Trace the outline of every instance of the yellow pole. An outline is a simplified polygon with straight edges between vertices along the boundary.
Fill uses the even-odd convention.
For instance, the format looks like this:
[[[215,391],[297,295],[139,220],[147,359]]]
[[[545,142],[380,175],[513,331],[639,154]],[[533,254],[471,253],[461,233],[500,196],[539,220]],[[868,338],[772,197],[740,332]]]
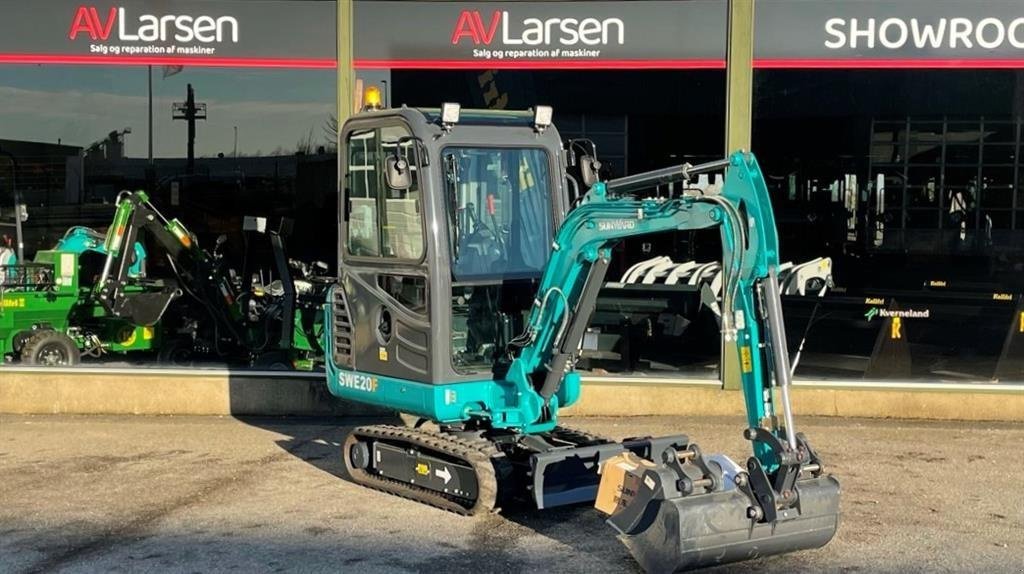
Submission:
[[[353,63],[354,55],[353,32],[353,0],[337,0],[337,98],[336,102],[339,137],[342,125],[352,114],[354,110],[354,95],[355,77]]]
[[[728,9],[728,34],[726,104],[726,155],[739,149],[749,150],[751,143],[753,72],[752,68],[754,40],[754,0],[729,0]]]
[[[751,150],[751,138],[753,86],[754,0],[728,0],[727,64],[725,151],[726,155],[740,149]],[[735,343],[722,343],[720,375],[725,389],[737,390],[741,388],[738,354]]]

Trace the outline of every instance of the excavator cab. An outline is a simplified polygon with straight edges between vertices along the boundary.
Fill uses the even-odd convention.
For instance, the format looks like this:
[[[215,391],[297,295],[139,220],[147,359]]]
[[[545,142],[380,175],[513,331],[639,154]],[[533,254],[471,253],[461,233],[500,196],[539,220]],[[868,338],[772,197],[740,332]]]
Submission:
[[[638,562],[649,572],[668,572],[823,546],[837,529],[839,488],[806,438],[795,430],[789,397],[791,370],[781,313],[778,240],[767,189],[755,158],[744,151],[697,167],[687,164],[602,182],[594,177],[600,165],[587,153],[588,191],[570,194],[563,149],[547,107],[525,112],[465,111],[449,103],[439,109],[369,109],[346,121],[341,131],[341,195],[339,221],[339,276],[328,297],[330,312],[325,336],[327,384],[331,394],[420,417],[415,427],[377,425],[354,428],[342,446],[342,459],[353,482],[466,515],[485,513],[519,500],[543,508],[596,501]],[[623,239],[671,231],[718,228],[723,243],[721,316],[724,347],[735,353],[746,412],[745,433],[754,453],[743,466],[720,454],[706,454],[685,435],[632,438],[619,442],[560,426],[558,412],[578,401],[582,389],[575,363],[615,245]],[[717,194],[691,193],[653,196],[651,188],[725,171],[725,184]]]
[[[334,362],[339,367],[430,385],[435,383],[454,384],[490,379],[508,363],[505,347],[523,328],[557,228],[566,210],[561,143],[556,129],[538,130],[533,113],[493,111],[454,112],[450,110],[401,108],[364,112],[346,124],[342,133],[339,280],[334,295],[336,338]],[[415,401],[415,412],[420,412],[423,399],[408,392],[395,397],[382,394],[357,395],[361,401],[402,408],[405,400]],[[442,412],[421,413],[442,421],[453,418]],[[348,325],[364,327],[353,332]]]

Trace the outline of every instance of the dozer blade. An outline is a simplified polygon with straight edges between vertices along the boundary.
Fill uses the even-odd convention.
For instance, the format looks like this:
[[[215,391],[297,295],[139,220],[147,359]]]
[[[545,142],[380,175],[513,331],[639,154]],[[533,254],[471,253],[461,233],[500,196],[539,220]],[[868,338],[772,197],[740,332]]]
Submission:
[[[667,573],[711,566],[797,551],[822,547],[832,539],[838,527],[840,484],[832,476],[800,481],[796,487],[798,502],[794,507],[780,512],[775,522],[760,522],[747,516],[752,503],[746,494],[736,489],[670,499],[655,499],[647,503],[640,522],[631,532],[621,534],[620,538],[638,563],[648,573]]]

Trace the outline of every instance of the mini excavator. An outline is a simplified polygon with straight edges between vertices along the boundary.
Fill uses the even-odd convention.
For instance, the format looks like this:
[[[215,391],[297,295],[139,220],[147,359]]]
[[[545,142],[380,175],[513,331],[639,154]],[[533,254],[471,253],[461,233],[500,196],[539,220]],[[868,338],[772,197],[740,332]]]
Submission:
[[[604,463],[626,452],[645,460],[636,491],[607,520],[647,572],[669,572],[824,546],[834,536],[838,523],[840,489],[805,436],[796,431],[789,397],[791,373],[780,301],[778,240],[766,184],[754,156],[743,151],[707,164],[676,166],[599,182],[596,154],[568,157],[546,106],[523,112],[462,110],[456,103],[436,109],[365,109],[342,126],[338,280],[329,291],[325,349],[328,388],[333,395],[419,417],[417,425],[357,427],[341,446],[345,467],[354,482],[463,515],[486,513],[518,500],[543,508],[595,502]],[[672,230],[719,229],[725,275],[721,298],[723,348],[735,352],[747,416],[744,432],[753,452],[744,465],[704,452],[685,435],[631,438],[620,442],[559,426],[558,412],[579,400],[582,380],[575,369],[586,327],[610,262],[612,247],[622,240]],[[698,175],[725,171],[721,192],[707,195],[686,187]],[[569,161],[579,165],[582,186],[566,174]]]

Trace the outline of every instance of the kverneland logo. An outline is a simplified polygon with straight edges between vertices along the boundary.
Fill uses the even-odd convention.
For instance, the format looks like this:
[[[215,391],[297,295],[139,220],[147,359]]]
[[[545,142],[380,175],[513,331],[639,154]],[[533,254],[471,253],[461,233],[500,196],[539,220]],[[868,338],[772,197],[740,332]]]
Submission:
[[[453,30],[451,42],[456,45],[466,39],[477,45],[492,45],[500,27],[501,33],[499,40],[503,45],[525,45],[529,46],[546,45],[557,43],[566,46],[572,46],[580,43],[593,46],[604,45],[614,42],[620,45],[624,44],[624,22],[618,18],[608,18],[601,20],[591,17],[582,19],[553,17],[545,19],[527,18],[519,22],[513,22],[508,11],[494,11],[486,23],[478,10],[464,10],[460,14]]]
[[[238,22],[234,17],[228,16],[215,17],[206,15],[164,15],[142,14],[133,19],[129,18],[124,7],[110,7],[103,15],[95,6],[78,6],[72,21],[68,35],[69,39],[74,40],[81,34],[86,35],[93,41],[107,41],[117,24],[117,40],[124,41],[164,42],[170,39],[180,42],[194,42],[208,43],[228,41],[238,43]]]

